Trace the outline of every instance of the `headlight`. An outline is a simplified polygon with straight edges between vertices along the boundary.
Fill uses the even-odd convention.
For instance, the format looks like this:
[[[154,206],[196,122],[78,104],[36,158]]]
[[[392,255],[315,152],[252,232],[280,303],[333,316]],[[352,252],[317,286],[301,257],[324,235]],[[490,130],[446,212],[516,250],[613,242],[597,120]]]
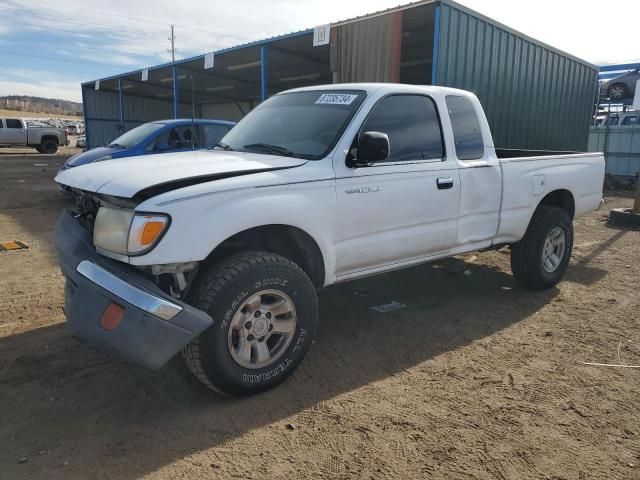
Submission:
[[[130,210],[102,206],[98,211],[94,226],[93,240],[96,247],[114,253],[125,255],[138,255],[146,252],[155,246],[169,225],[169,217],[163,214],[145,213],[136,213]]]
[[[112,159],[112,155],[108,155],[101,157],[95,160],[94,161],[94,162],[98,162]]]

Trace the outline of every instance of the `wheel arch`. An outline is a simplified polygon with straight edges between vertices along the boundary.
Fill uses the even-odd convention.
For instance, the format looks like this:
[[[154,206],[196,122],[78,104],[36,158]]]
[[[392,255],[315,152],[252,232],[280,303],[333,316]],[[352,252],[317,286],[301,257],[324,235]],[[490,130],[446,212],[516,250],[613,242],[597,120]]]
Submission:
[[[204,262],[209,263],[214,263],[232,254],[245,250],[265,251],[277,254],[289,259],[302,268],[316,287],[321,288],[325,283],[326,267],[324,255],[318,243],[310,234],[298,227],[284,224],[267,224],[246,229],[231,235],[217,245],[208,255]]]
[[[59,145],[60,143],[58,138],[57,137],[57,136],[50,134],[46,134],[41,137],[40,145],[41,144],[48,140],[53,140]]]
[[[573,221],[575,214],[575,198],[571,191],[564,189],[557,189],[546,194],[539,203],[536,209],[543,205],[561,208],[567,212]]]

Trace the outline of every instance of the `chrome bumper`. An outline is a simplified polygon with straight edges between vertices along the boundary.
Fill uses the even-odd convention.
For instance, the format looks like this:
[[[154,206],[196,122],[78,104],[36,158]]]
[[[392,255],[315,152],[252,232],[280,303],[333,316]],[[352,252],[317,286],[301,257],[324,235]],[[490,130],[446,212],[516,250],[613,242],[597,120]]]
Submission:
[[[142,290],[122,280],[105,269],[87,260],[83,260],[79,264],[76,269],[84,277],[118,297],[148,313],[166,321],[170,320],[180,313],[184,309],[180,306],[172,303]]]

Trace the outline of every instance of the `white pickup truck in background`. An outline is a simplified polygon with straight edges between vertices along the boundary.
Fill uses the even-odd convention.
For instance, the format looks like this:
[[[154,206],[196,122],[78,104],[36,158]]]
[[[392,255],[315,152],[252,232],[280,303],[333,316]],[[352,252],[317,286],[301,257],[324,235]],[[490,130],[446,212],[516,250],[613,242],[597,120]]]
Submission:
[[[69,144],[67,133],[64,128],[44,127],[29,127],[27,123],[24,119],[12,118],[0,118],[0,147],[34,147],[38,152],[48,154],[53,154],[57,152],[59,146],[65,146]]]
[[[55,233],[60,264],[67,278],[65,308],[70,332],[89,343],[117,351],[131,361],[156,369],[181,350],[191,370],[208,388],[239,396],[259,392],[278,384],[298,366],[311,344],[318,321],[316,288],[472,251],[511,246],[511,267],[518,283],[533,289],[549,288],[559,282],[569,263],[573,242],[573,219],[600,207],[605,164],[602,154],[496,150],[481,104],[472,93],[448,88],[391,84],[346,84],[302,88],[275,95],[250,113],[222,139],[215,150],[147,156],[134,163],[104,161],[61,172],[55,180],[75,192],[77,210],[61,214]]]

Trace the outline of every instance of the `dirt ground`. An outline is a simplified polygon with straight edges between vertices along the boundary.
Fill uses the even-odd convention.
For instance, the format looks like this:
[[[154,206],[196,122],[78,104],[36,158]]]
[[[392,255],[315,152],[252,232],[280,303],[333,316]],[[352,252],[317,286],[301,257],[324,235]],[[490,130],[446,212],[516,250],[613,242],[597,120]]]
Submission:
[[[54,479],[213,478],[319,478],[640,479],[640,370],[586,366],[583,362],[619,362],[640,365],[640,232],[609,228],[605,222],[609,207],[631,205],[631,199],[609,195],[606,208],[577,221],[574,255],[565,279],[557,288],[542,292],[525,291],[513,282],[507,251],[471,255],[329,288],[320,293],[321,321],[316,342],[300,369],[277,389],[249,399],[222,399],[202,390],[177,360],[158,372],[148,372],[81,344],[67,335],[63,322],[63,283],[51,244],[54,221],[66,203],[51,181],[61,161],[74,149],[64,149],[56,157],[0,150],[0,240],[22,240],[30,250],[0,253],[0,479]],[[395,300],[408,306],[386,314],[368,308]]]

